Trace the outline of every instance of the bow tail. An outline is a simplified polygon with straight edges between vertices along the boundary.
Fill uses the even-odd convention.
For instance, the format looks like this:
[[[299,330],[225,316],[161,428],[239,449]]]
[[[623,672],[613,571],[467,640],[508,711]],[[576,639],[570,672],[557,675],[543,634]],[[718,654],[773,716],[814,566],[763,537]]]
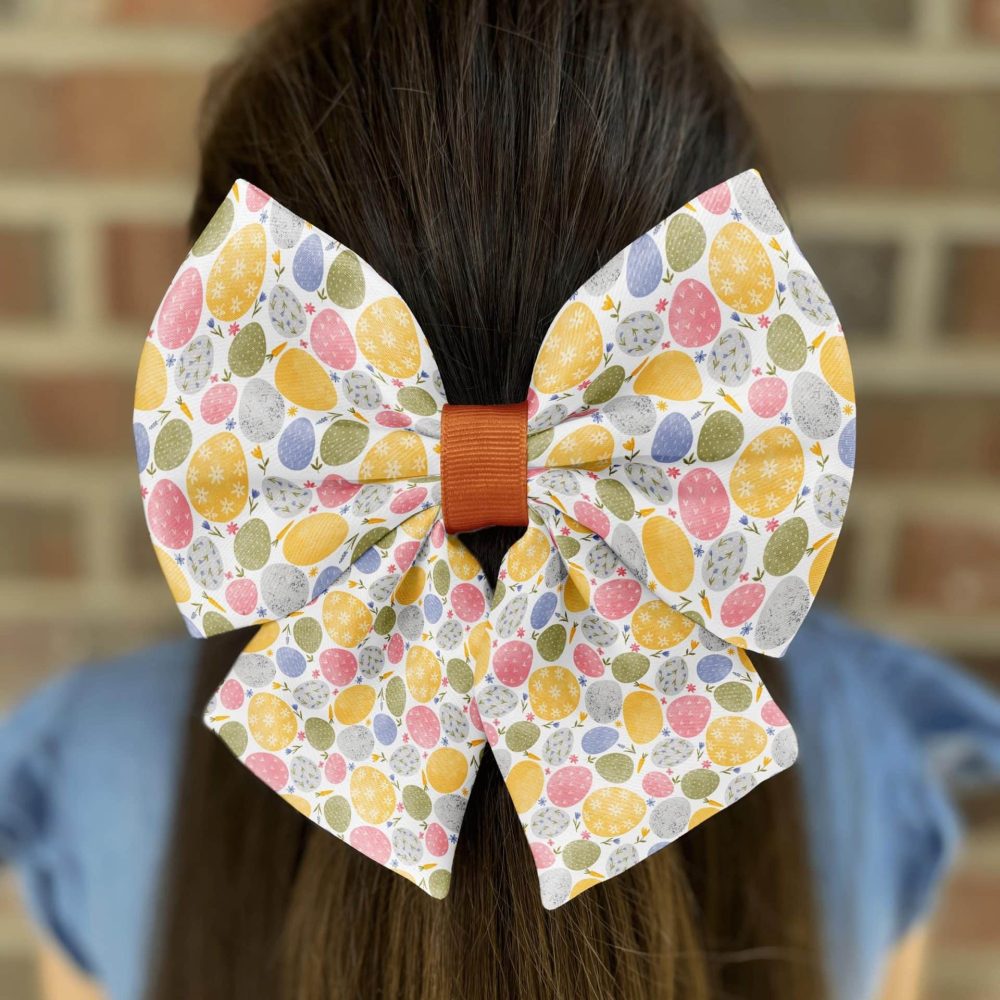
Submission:
[[[554,908],[583,891],[622,872],[741,797],[754,786],[792,763],[797,752],[794,733],[761,681],[740,643],[717,637],[663,603],[596,534],[555,508],[533,505],[542,525],[528,529],[533,562],[522,564],[529,543],[511,550],[516,573],[507,573],[505,592],[491,616],[499,639],[491,659],[492,686],[477,694],[480,713],[535,858],[544,906]]]
[[[477,562],[458,540],[446,537],[436,509],[400,526],[422,536],[407,568],[388,563],[385,557],[358,560],[324,593],[280,622],[265,622],[242,652],[205,711],[205,720],[246,767],[310,820],[439,898],[447,895],[457,837],[485,743],[471,694],[477,672],[484,673],[489,640],[485,615],[489,595]]]

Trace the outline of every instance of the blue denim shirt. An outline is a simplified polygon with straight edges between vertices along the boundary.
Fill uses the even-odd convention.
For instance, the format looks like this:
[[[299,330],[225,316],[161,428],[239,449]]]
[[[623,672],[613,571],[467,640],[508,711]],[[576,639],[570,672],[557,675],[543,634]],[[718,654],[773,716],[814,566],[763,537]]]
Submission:
[[[1000,700],[941,656],[873,634],[851,623],[840,614],[817,603],[785,656],[788,694],[783,705],[798,734],[800,777],[833,995],[844,1000],[864,1000],[877,987],[883,960],[906,931],[927,913],[956,847],[961,830],[953,798],[963,784],[973,786],[1000,779]],[[181,640],[71,672],[35,692],[0,726],[0,857],[16,865],[31,911],[82,968],[98,978],[113,1000],[140,1000],[156,905],[159,868],[169,834],[173,797],[199,646],[196,640]]]

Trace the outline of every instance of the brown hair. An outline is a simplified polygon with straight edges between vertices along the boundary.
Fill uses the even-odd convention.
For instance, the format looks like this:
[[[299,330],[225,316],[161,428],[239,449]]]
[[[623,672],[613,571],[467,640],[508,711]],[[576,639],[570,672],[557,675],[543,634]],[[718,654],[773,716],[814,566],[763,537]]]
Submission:
[[[245,177],[289,208],[345,242],[382,273],[410,305],[432,345],[450,402],[480,404],[522,401],[541,337],[565,298],[626,244],[694,195],[760,161],[751,128],[713,39],[687,4],[674,0],[523,2],[512,0],[309,0],[288,5],[253,33],[235,59],[213,77],[205,107],[201,170],[190,232],[200,232],[236,177]],[[824,994],[793,770],[776,778],[653,857],[552,912],[542,909],[530,850],[491,753],[486,752],[463,825],[449,897],[438,902],[281,804],[201,723],[202,707],[248,639],[246,631],[207,639],[198,671],[150,990],[152,1000],[319,1000],[330,997],[451,998],[670,998],[820,996]],[[518,530],[494,528],[463,536],[491,579]]]

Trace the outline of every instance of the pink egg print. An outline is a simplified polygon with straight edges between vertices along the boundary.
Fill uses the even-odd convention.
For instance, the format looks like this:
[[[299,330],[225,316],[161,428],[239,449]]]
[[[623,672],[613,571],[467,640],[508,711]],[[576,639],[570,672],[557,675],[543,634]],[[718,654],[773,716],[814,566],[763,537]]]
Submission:
[[[672,699],[667,709],[667,722],[674,733],[681,737],[688,738],[694,737],[703,731],[711,714],[712,706],[708,698],[698,695],[687,695]]]
[[[440,548],[444,541],[445,537],[445,532],[444,525],[442,520],[436,520],[432,528],[430,534],[430,539],[432,547],[436,549]]]
[[[436,822],[432,822],[427,828],[424,838],[425,847],[432,856],[440,857],[446,854],[448,850],[448,837],[446,832],[442,826]]]
[[[509,687],[518,687],[526,681],[531,668],[533,656],[533,648],[529,643],[518,640],[512,640],[505,643],[495,650],[492,659],[493,671],[501,683]]]
[[[556,856],[552,849],[546,844],[539,842],[535,842],[530,845],[530,849],[537,869],[542,870],[551,867],[555,862]]]
[[[356,349],[354,340],[347,324],[341,316],[332,308],[327,308],[320,311],[314,318],[310,329],[309,342],[314,352],[326,365],[341,371],[353,368],[356,361]]]
[[[763,584],[755,582],[742,585],[728,595],[723,602],[720,609],[720,619],[726,627],[737,627],[752,617],[761,605],[766,595],[766,588]]]
[[[428,492],[424,486],[417,486],[402,491],[394,496],[390,504],[390,511],[397,514],[410,512],[418,507],[426,499]]]
[[[604,675],[605,666],[599,654],[592,647],[582,644],[575,647],[573,653],[573,661],[579,671],[589,677],[598,678]]]
[[[573,505],[573,518],[604,539],[610,534],[611,528],[610,519],[593,504],[588,501],[580,500]]]
[[[729,209],[730,201],[730,192],[728,184],[724,182],[710,189],[698,197],[698,200],[704,208],[713,214],[720,215],[724,213]]]
[[[400,544],[393,550],[393,558],[399,570],[405,572],[412,564],[421,546],[421,542],[417,541],[408,541]]]
[[[354,829],[349,836],[350,845],[373,860],[383,865],[387,863],[392,853],[391,844],[388,837],[379,829],[369,826],[362,826]]]
[[[499,741],[499,735],[497,729],[492,723],[483,721],[481,728],[485,735],[491,747],[495,747]]]
[[[459,619],[467,623],[476,621],[481,618],[485,610],[485,599],[482,591],[471,583],[461,583],[452,590],[450,598],[452,607]]]
[[[748,393],[748,400],[752,411],[758,416],[768,418],[772,417],[779,413],[786,403],[788,395],[787,385],[781,378],[774,376],[757,379],[750,387]]]
[[[335,687],[343,687],[353,682],[359,672],[356,658],[352,652],[341,648],[330,648],[322,651],[319,658],[321,673]]]
[[[187,500],[180,488],[170,480],[159,480],[152,489],[147,502],[147,517],[150,529],[156,539],[169,548],[178,549],[185,547],[190,543],[193,533],[193,522],[191,510]]]
[[[648,795],[659,798],[669,797],[674,792],[674,783],[670,776],[662,772],[655,771],[651,771],[644,776],[642,782],[642,788]]]
[[[480,731],[484,731],[483,723],[476,699],[474,697],[470,700],[469,709],[470,721],[475,728]]]
[[[344,757],[338,753],[333,753],[327,760],[324,769],[326,779],[333,785],[338,785],[344,781],[347,775],[347,763]]]
[[[527,415],[529,420],[538,412],[539,406],[539,398],[534,389],[529,389],[527,396]]]
[[[635,580],[618,578],[610,580],[597,587],[594,593],[594,606],[597,611],[606,618],[612,620],[616,620],[629,616],[638,605],[642,595],[642,586]]]
[[[669,330],[674,340],[683,347],[700,347],[708,344],[715,339],[721,329],[721,316],[716,296],[701,282],[691,277],[682,281],[677,287],[671,300],[668,313]]]
[[[579,802],[586,796],[590,789],[593,781],[593,773],[588,767],[578,766],[566,766],[557,770],[548,778],[547,793],[550,802],[554,805],[561,808],[568,808]]]
[[[246,190],[246,204],[248,209],[252,212],[258,212],[265,206],[270,199],[270,196],[254,185],[248,184]]]
[[[257,752],[244,757],[243,762],[252,773],[275,791],[279,791],[288,784],[289,774],[288,769],[284,762],[276,755],[264,752]]]
[[[725,530],[730,518],[730,504],[728,492],[715,472],[706,468],[697,468],[687,473],[678,484],[679,507],[682,519],[689,532],[698,539],[709,540],[716,538]]]
[[[329,474],[317,488],[317,495],[324,506],[332,508],[342,506],[352,499],[361,488],[360,484],[352,482],[337,474]]]
[[[406,726],[410,736],[416,744],[426,749],[436,745],[440,737],[440,724],[437,716],[432,709],[424,705],[420,705],[409,709],[405,717]]]
[[[410,416],[403,412],[392,410],[382,410],[375,416],[375,422],[381,426],[393,428],[405,428],[410,426],[412,422]]]
[[[229,711],[237,710],[243,703],[244,699],[244,690],[242,684],[234,678],[230,678],[221,687],[219,696],[222,706]]]
[[[232,412],[238,397],[238,391],[232,383],[221,383],[209,387],[202,397],[200,405],[200,413],[205,422],[212,425],[220,423]]]
[[[390,639],[386,647],[386,655],[389,662],[393,664],[399,663],[405,650],[405,644],[401,634],[397,632]]]
[[[767,725],[775,727],[782,727],[788,725],[788,720],[782,711],[773,700],[769,700],[761,709],[761,718]]]
[[[242,615],[250,614],[257,605],[258,592],[257,587],[253,580],[245,578],[232,581],[227,587],[225,594],[228,603],[232,610]]]
[[[174,280],[164,298],[156,323],[157,335],[162,345],[170,350],[182,347],[190,340],[198,326],[201,316],[203,297],[203,288],[200,272],[192,266],[186,270]]]

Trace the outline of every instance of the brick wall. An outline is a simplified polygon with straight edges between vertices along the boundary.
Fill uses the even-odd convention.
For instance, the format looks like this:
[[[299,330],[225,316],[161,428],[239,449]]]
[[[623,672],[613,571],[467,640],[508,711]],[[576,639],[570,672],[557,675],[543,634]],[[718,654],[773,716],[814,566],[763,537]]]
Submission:
[[[771,148],[800,242],[828,287],[850,336],[864,424],[851,514],[825,592],[858,620],[955,655],[991,682],[1000,682],[1000,279],[1000,0],[709,0],[734,64],[754,89],[753,108]],[[140,524],[127,413],[142,332],[186,247],[183,231],[194,163],[193,120],[207,68],[268,5],[261,0],[0,0],[0,499],[0,649],[0,708],[73,660],[128,648],[179,630]],[[974,836],[938,923],[930,996],[966,1000],[1000,996],[995,912],[1000,908],[1000,807],[979,803],[974,811]],[[22,983],[15,996],[31,997],[27,931],[8,886],[0,885],[0,983]]]

